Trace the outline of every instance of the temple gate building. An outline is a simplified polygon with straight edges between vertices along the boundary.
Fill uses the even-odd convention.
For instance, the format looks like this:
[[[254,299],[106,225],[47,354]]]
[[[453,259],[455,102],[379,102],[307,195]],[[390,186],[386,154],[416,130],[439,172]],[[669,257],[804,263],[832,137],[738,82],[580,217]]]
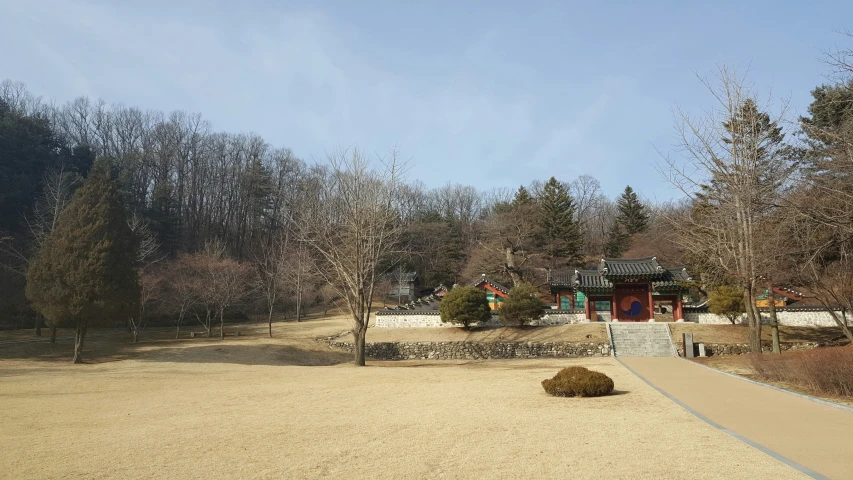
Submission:
[[[618,322],[643,322],[654,321],[656,303],[665,302],[671,303],[674,321],[683,321],[682,295],[683,291],[682,282],[691,280],[685,268],[665,268],[658,264],[655,256],[631,259],[602,259],[596,269],[577,269],[572,272],[557,273],[549,275],[549,285],[558,307],[566,310],[579,308],[583,305],[587,321],[598,317],[596,311],[609,310],[611,321]]]

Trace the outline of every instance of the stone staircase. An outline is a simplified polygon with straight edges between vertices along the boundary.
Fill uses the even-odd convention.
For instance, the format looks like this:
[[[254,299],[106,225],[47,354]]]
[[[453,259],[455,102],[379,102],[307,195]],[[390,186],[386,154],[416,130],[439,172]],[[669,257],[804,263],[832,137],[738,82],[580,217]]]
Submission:
[[[613,354],[617,356],[654,356],[658,357],[673,356],[675,351],[668,326],[661,323],[607,323]]]

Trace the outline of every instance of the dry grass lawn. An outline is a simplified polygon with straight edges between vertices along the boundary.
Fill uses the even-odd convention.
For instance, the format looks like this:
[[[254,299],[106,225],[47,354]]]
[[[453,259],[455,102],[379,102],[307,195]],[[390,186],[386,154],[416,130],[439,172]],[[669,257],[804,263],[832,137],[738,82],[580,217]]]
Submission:
[[[826,399],[830,401],[851,407],[853,407],[853,398],[832,395],[828,395],[808,389],[796,384],[778,381],[769,381],[758,377],[751,363],[748,355],[734,355],[732,356],[716,356],[691,359],[698,363],[724,372],[733,374],[786,389],[792,391]],[[780,355],[788,355],[790,352],[784,352]],[[768,352],[763,355],[770,355]]]
[[[681,344],[682,333],[693,333],[694,342],[711,343],[744,344],[749,343],[749,330],[747,325],[718,325],[687,323],[669,323],[674,341]],[[811,342],[826,342],[845,339],[839,327],[804,327],[780,326],[780,341],[784,343]],[[771,341],[771,328],[765,325],[762,329],[762,340]]]
[[[20,479],[73,478],[669,478],[799,478],[798,472],[704,423],[671,402],[609,358],[496,361],[372,362],[366,369],[349,366],[349,355],[334,351],[312,338],[338,333],[347,328],[340,318],[275,324],[276,339],[264,338],[263,327],[242,330],[249,335],[240,337],[167,340],[168,332],[144,332],[142,344],[129,344],[129,335],[111,331],[111,337],[92,338],[87,344],[87,365],[70,365],[71,342],[0,346],[0,408],[4,412],[0,426],[0,477]],[[567,365],[584,365],[612,376],[617,394],[597,399],[552,398],[545,394],[539,382]]]

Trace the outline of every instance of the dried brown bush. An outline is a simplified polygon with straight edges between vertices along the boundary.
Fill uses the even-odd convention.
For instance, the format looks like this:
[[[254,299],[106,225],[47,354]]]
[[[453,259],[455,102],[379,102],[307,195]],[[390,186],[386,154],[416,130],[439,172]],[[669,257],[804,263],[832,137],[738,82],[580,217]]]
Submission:
[[[546,392],[553,396],[570,397],[593,397],[606,395],[612,392],[614,388],[614,383],[609,377],[602,373],[594,371],[591,371],[584,367],[566,367],[559,372],[551,379],[546,379],[541,382]]]
[[[750,363],[757,377],[764,380],[788,383],[816,393],[840,396],[853,397],[853,344],[842,347],[826,347],[803,351],[787,352],[781,355],[749,355]]]

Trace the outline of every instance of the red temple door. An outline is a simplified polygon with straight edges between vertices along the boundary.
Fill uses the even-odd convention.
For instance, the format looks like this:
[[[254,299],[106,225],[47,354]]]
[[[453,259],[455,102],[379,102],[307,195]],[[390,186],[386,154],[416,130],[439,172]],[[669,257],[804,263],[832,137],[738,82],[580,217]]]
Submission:
[[[633,288],[629,290],[621,291],[617,289],[615,292],[615,307],[620,322],[634,322],[647,321],[651,318],[648,291],[642,291],[641,289]]]

